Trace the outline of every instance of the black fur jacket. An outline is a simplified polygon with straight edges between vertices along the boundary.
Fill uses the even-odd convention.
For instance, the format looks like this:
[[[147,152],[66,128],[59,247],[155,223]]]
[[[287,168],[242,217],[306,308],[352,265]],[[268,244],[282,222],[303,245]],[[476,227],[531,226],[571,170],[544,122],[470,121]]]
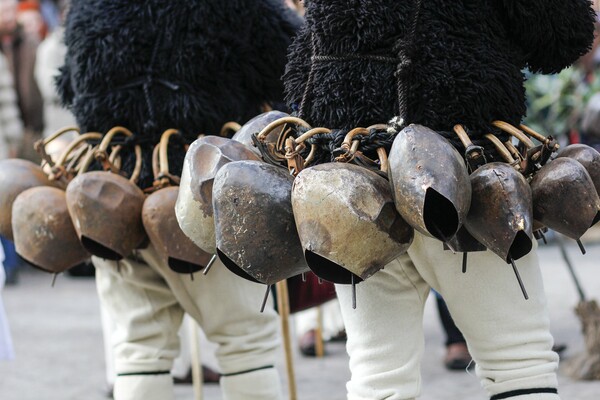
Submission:
[[[175,128],[184,133],[187,142],[192,142],[200,133],[217,134],[223,122],[234,121],[242,123],[261,112],[262,105],[283,100],[283,86],[281,79],[285,65],[287,49],[302,20],[287,8],[280,0],[73,0],[66,21],[65,41],[68,49],[65,63],[56,82],[63,102],[73,112],[82,131],[104,132],[116,125],[125,126],[134,132],[137,142],[144,145],[145,160],[141,186],[151,183],[149,158],[152,146],[159,141],[160,133],[169,128]],[[184,152],[178,151],[170,162],[175,173],[181,168]],[[126,166],[131,166],[131,160],[126,160]]]
[[[589,50],[593,37],[594,13],[588,0],[423,0],[413,40],[409,37],[416,0],[395,1],[383,0],[354,1],[342,0],[309,0],[307,4],[306,24],[291,46],[285,75],[286,99],[292,107],[299,108],[305,98],[301,114],[314,126],[344,129],[386,122],[399,113],[396,72],[399,66],[402,51],[408,55],[410,66],[401,68],[399,73],[406,85],[406,122],[423,124],[439,131],[451,131],[454,124],[463,123],[475,138],[494,130],[489,124],[497,118],[517,125],[526,113],[523,69],[527,67],[533,72],[554,73],[568,66]]]

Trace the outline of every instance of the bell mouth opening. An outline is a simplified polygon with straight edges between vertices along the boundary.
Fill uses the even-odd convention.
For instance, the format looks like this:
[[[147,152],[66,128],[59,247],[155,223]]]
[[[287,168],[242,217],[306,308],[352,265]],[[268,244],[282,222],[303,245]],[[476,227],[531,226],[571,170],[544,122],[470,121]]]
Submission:
[[[167,261],[169,268],[175,272],[182,274],[190,274],[198,272],[206,268],[203,265],[190,262],[184,260],[171,257],[168,257]]]
[[[458,212],[451,201],[434,189],[428,188],[425,195],[423,210],[423,218],[427,231],[436,238],[443,242],[449,241],[456,233],[460,226]]]
[[[351,284],[353,280],[355,284],[363,281],[363,279],[336,263],[307,249],[305,252],[305,259],[310,269],[320,278],[336,284]]]
[[[254,278],[249,274],[242,269],[217,247],[217,254],[220,260],[226,267],[229,270],[236,275],[252,282],[257,283],[264,283],[259,281]]]
[[[124,257],[115,251],[86,236],[81,236],[81,243],[86,250],[91,254],[100,258],[114,261],[118,261],[124,258]]]
[[[526,255],[531,251],[533,246],[531,238],[523,231],[518,231],[512,243],[508,253],[506,262],[510,263],[512,258],[513,260],[517,260]]]

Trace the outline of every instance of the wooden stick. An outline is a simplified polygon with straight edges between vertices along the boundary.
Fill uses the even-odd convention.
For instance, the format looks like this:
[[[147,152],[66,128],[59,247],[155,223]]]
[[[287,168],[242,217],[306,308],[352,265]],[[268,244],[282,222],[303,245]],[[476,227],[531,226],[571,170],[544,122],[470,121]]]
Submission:
[[[322,307],[318,305],[317,310],[317,326],[315,332],[315,347],[316,357],[321,358],[324,356],[323,330],[323,316]]]
[[[289,296],[287,283],[286,279],[276,283],[277,301],[281,324],[281,328],[283,339],[284,350],[286,361],[289,395],[289,400],[297,400],[297,393],[294,369],[291,338],[289,322],[289,315],[290,311],[289,304]]]
[[[192,377],[192,380],[194,392],[194,400],[203,400],[203,381],[201,361],[200,351],[199,344],[199,335],[197,322],[194,320],[190,320],[189,328],[191,329],[190,340]]]

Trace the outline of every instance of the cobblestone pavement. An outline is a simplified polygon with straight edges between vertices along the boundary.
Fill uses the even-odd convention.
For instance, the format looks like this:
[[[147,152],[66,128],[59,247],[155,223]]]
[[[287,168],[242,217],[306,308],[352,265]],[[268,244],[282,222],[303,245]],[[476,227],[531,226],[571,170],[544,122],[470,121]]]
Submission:
[[[15,343],[17,358],[14,362],[0,362],[0,400],[97,400],[106,399],[103,351],[98,303],[93,280],[88,278],[59,277],[55,287],[50,288],[51,276],[27,268],[22,275],[19,285],[5,288],[3,295]],[[444,354],[443,337],[434,302],[429,300],[426,309],[425,321],[426,349],[422,367],[423,385],[421,400],[483,400],[487,398],[474,375],[464,372],[447,372],[441,362]],[[572,309],[578,302],[577,294],[556,246],[550,245],[539,250],[551,314],[552,329],[556,342],[569,346],[563,355],[565,362],[584,348],[578,320]],[[345,383],[349,377],[344,345],[339,343],[326,343],[327,356],[322,359],[308,359],[295,354],[295,362],[299,400],[345,400]],[[589,298],[600,299],[600,246],[595,238],[588,246],[588,255],[582,256],[574,243],[568,247]],[[582,382],[568,379],[561,370],[560,379],[562,400],[600,400],[600,382]],[[195,399],[190,385],[177,385],[177,399],[186,400]],[[204,400],[220,399],[219,385],[206,385],[204,391]],[[280,355],[280,369],[283,373],[283,355]]]

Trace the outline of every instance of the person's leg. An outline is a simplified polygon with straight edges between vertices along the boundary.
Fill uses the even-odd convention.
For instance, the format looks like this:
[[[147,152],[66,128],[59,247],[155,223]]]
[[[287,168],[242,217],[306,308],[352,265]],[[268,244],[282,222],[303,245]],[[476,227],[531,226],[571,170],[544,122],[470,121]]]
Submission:
[[[444,360],[445,367],[451,370],[464,370],[469,367],[472,359],[466,345],[466,340],[454,322],[446,304],[442,297],[439,293],[435,292],[435,294],[438,312],[446,336],[446,340],[445,344],[446,348],[446,354]]]
[[[446,335],[446,339],[445,346],[457,343],[464,343],[465,341],[464,337],[454,322],[451,315],[445,302],[439,293],[435,292],[436,296],[436,300],[438,312],[444,331]]]
[[[553,341],[549,331],[549,319],[536,248],[527,256],[516,262],[530,298],[525,301],[510,265],[490,252],[469,253],[467,274],[461,273],[462,255],[444,251],[440,242],[417,233],[409,251],[410,255],[420,273],[444,298],[457,325],[467,340],[470,352],[477,364],[476,372],[493,400],[507,399],[556,400],[558,355],[551,350]]]
[[[173,362],[179,351],[179,342],[177,333],[183,319],[183,311],[165,281],[153,267],[151,262],[143,263],[143,255],[140,262],[129,259],[123,260],[118,263],[94,258],[92,259],[97,270],[96,277],[101,306],[106,309],[114,326],[112,341],[114,351],[116,376],[114,390],[114,400],[165,400],[174,399],[172,378],[170,372]]]
[[[397,400],[414,399],[420,393],[420,365],[424,344],[422,322],[424,305],[430,289],[417,272],[408,256],[404,255],[391,263],[364,282],[357,285],[357,309],[352,309],[352,287],[348,285],[336,285],[338,296],[347,333],[347,350],[350,356],[351,379],[347,384],[348,400]]]
[[[200,324],[208,339],[219,346],[215,354],[222,374],[220,383],[225,400],[282,400],[281,384],[278,372],[274,367],[276,352],[280,344],[278,317],[270,301],[263,313],[259,312],[267,287],[243,279],[233,274],[218,260],[206,276],[199,276],[192,281],[188,275],[177,274],[163,265],[161,272],[168,282],[183,308]],[[151,257],[151,249],[145,251],[145,258]]]

